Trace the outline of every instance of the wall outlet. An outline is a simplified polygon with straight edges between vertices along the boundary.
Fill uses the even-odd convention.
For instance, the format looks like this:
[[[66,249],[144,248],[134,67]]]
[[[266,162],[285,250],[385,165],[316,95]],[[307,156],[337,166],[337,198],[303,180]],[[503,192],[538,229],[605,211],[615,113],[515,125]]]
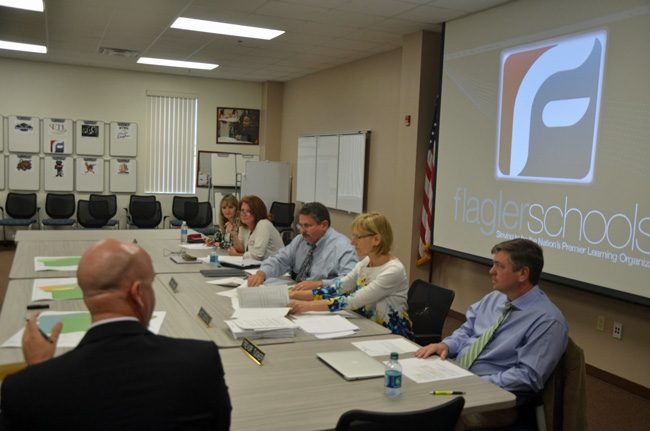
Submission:
[[[596,329],[599,331],[603,332],[604,331],[605,323],[605,317],[601,315],[597,317]]]
[[[613,327],[612,336],[617,339],[622,339],[623,324],[620,322],[614,322]]]

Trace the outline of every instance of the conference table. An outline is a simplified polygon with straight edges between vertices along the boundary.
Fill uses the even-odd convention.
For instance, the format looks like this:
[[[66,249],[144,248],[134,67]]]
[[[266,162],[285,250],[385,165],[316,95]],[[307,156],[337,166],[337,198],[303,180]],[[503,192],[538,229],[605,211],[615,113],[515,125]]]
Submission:
[[[219,294],[233,289],[212,284],[199,273],[200,269],[211,268],[209,264],[177,264],[170,259],[170,253],[179,251],[178,229],[132,230],[54,231],[21,231],[17,237],[17,248],[9,276],[10,280],[0,316],[0,344],[24,327],[25,318],[33,312],[25,309],[30,302],[34,279],[73,277],[74,271],[34,271],[34,258],[42,256],[79,256],[96,240],[107,238],[135,241],[150,253],[156,275],[153,286],[156,297],[156,310],[167,312],[159,334],[176,337],[210,340],[219,345],[233,407],[231,429],[236,430],[310,430],[333,429],[340,414],[353,408],[391,412],[414,410],[430,407],[446,402],[449,397],[429,395],[432,389],[450,389],[467,392],[464,412],[469,413],[507,408],[515,405],[515,396],[473,375],[446,381],[441,384],[417,384],[407,378],[403,379],[402,395],[395,400],[383,396],[383,380],[379,378],[349,382],[316,358],[316,353],[340,350],[354,350],[353,341],[391,339],[400,338],[374,322],[361,317],[349,320],[360,328],[354,335],[324,341],[298,329],[295,337],[253,340],[266,354],[263,365],[256,364],[239,348],[241,340],[234,339],[224,322],[234,311],[230,298]],[[50,311],[76,311],[87,310],[82,300],[48,301]],[[19,348],[1,348],[0,365],[22,362],[22,354]],[[197,316],[201,308],[211,315],[212,320],[208,326]],[[69,348],[57,348],[56,355],[64,353]],[[172,277],[177,285],[175,290],[169,285]],[[401,359],[411,357],[411,353],[402,355]]]

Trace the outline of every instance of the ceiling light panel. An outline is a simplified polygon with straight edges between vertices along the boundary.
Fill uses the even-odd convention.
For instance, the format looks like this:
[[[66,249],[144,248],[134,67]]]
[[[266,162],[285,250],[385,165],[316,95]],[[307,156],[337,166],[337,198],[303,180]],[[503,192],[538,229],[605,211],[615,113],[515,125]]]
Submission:
[[[43,54],[47,53],[47,47],[42,45],[38,45],[22,43],[0,40],[0,49],[29,52],[39,53]]]
[[[269,40],[279,36],[285,32],[280,30],[268,29],[264,28],[225,23],[188,18],[180,17],[172,24],[171,28],[179,29],[202,32],[226,35],[252,38]]]
[[[138,59],[137,63],[143,64],[156,65],[162,66],[194,69],[207,70],[211,70],[216,68],[220,65],[214,64],[195,62],[184,61],[165,59],[146,57],[142,57]]]
[[[43,0],[0,0],[0,6],[10,7],[15,8],[28,10],[40,12],[44,11]]]

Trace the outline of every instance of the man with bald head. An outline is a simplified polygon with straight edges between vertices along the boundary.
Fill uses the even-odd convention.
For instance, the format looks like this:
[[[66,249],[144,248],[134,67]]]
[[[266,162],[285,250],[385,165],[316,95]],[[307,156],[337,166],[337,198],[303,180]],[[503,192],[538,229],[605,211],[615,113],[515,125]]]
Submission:
[[[40,334],[34,315],[27,324],[23,340],[23,351],[28,367],[20,372],[6,378],[2,384],[0,429],[30,430],[63,427],[68,430],[225,430],[229,429],[231,406],[217,346],[211,342],[170,338],[153,334],[147,328],[155,306],[155,298],[153,290],[154,270],[149,256],[139,245],[111,240],[106,240],[93,244],[81,257],[77,273],[78,281],[84,296],[84,301],[92,317],[92,326],[76,348],[53,359],[56,341],[61,330],[60,325],[53,329],[51,343]]]

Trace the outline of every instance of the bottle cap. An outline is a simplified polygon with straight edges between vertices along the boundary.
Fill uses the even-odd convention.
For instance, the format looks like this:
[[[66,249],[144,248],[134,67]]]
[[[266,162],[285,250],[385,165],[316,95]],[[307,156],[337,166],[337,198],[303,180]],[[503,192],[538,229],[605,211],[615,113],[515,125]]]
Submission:
[[[398,360],[398,353],[396,352],[391,352],[390,357],[391,360]]]

